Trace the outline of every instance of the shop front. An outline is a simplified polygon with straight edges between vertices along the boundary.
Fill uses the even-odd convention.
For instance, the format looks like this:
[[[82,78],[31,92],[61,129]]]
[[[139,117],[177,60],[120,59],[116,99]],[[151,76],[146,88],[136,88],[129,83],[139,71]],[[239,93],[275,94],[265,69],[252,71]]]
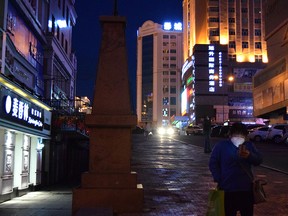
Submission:
[[[44,144],[50,139],[51,121],[51,112],[49,107],[36,98],[22,90],[16,86],[1,78],[0,81],[0,178],[0,202],[19,196],[28,191],[41,184],[42,168],[42,150],[45,146]]]

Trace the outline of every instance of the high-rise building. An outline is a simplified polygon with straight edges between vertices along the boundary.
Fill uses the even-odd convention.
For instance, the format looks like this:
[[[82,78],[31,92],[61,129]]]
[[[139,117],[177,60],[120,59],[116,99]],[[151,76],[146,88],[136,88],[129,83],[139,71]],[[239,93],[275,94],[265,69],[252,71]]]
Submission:
[[[265,25],[267,45],[269,60],[267,67],[253,77],[253,84],[254,112],[255,116],[269,119],[271,124],[278,123],[287,123],[288,117],[288,69],[287,65],[288,55],[288,15],[287,13],[288,1],[281,1],[265,0],[265,15],[266,21]]]
[[[163,25],[158,24],[151,21],[146,21],[139,29],[138,33],[137,56],[137,115],[139,124],[143,124],[146,122],[152,123],[153,126],[166,125],[170,124],[170,118],[173,116],[180,116],[180,92],[181,82],[180,73],[183,62],[182,27],[182,23],[166,23]]]
[[[198,122],[205,116],[205,112],[213,117],[217,123],[223,122],[227,120],[242,121],[256,121],[253,117],[252,88],[252,78],[257,71],[263,68],[268,61],[264,27],[265,21],[264,17],[262,0],[183,0],[183,55],[185,61],[193,58],[197,62],[196,55],[199,62],[199,52],[206,52],[212,59],[207,58],[205,71],[202,64],[200,68],[194,65],[190,71],[186,69],[185,73],[191,73],[194,69],[194,74],[192,78],[195,82],[193,90],[193,94],[187,95],[187,105],[188,113],[192,122]],[[209,61],[215,59],[210,49],[199,50],[196,45],[209,45],[209,44],[222,46],[221,51],[223,58],[228,60],[226,70],[220,71],[218,66],[214,69],[214,63]],[[213,106],[206,103],[212,97],[218,98]],[[203,91],[204,87],[214,85],[213,90]],[[235,76],[233,82],[229,83],[227,78],[231,75]],[[203,73],[208,74],[203,80]],[[220,79],[215,81],[216,74]],[[225,45],[227,51],[223,52]],[[185,77],[191,77],[188,75],[182,75]],[[203,111],[203,106],[207,107]],[[201,79],[197,79],[200,75]]]

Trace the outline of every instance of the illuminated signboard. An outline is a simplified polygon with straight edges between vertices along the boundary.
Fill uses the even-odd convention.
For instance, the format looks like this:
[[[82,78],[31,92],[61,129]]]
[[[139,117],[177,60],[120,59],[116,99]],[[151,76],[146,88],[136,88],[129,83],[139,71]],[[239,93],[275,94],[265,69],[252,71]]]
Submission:
[[[187,89],[184,89],[184,90],[181,95],[181,112],[182,116],[186,114],[187,112]]]
[[[208,68],[209,74],[208,72],[209,76],[208,74],[209,85],[208,83],[209,92],[215,92],[215,78],[214,80],[215,76],[215,55],[214,57],[215,51],[214,53],[215,47],[213,45],[209,45],[208,48]]]
[[[33,129],[42,130],[43,128],[44,117],[44,113],[43,109],[34,104],[29,101],[28,101],[16,94],[6,89],[2,89],[0,93],[1,99],[1,106],[0,117],[3,119],[16,123],[20,125],[26,126]]]
[[[191,60],[186,60],[182,67],[182,74],[181,72],[182,80],[184,76],[186,72],[186,71],[192,67],[193,63]]]
[[[182,24],[181,22],[173,23],[173,24],[170,22],[165,22],[163,26],[163,29],[169,31],[182,31]]]
[[[216,75],[215,71],[216,65],[215,63],[218,57],[218,80],[219,87],[222,87],[223,85],[223,54],[220,50],[218,53],[218,56],[217,55],[215,50],[215,46],[213,45],[209,45],[208,48],[208,75],[209,85],[208,83],[209,92],[215,92],[215,75]]]

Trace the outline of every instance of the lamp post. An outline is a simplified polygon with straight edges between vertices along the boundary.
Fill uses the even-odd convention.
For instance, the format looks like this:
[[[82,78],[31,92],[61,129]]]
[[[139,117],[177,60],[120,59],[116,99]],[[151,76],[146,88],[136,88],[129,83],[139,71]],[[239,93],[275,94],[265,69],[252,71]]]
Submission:
[[[219,84],[220,89],[221,87],[222,103],[222,119],[224,125],[225,115],[225,97],[224,84],[226,80],[226,83],[231,83],[234,81],[234,76],[232,75],[228,75],[226,79],[222,79],[221,81],[221,85]],[[219,82],[219,77],[218,75],[214,75],[214,80],[218,80]],[[226,87],[226,91],[227,93],[227,89]],[[227,88],[227,84],[226,85]]]

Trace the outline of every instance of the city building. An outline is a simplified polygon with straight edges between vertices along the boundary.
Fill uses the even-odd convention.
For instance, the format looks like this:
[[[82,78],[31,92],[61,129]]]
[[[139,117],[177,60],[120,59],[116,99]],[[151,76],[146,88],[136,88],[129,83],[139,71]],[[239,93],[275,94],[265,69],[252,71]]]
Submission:
[[[170,23],[168,22],[161,25],[148,20],[138,29],[137,56],[137,101],[136,106],[138,121],[139,125],[143,125],[147,122],[151,123],[154,127],[159,126],[171,124],[171,117],[180,115],[181,69],[183,63],[182,50],[183,46],[182,41],[182,23]]]
[[[44,63],[43,59],[46,42],[45,35],[48,6],[45,2],[36,6],[34,1],[6,1],[0,1],[0,51],[1,55],[0,92],[1,101],[0,118],[0,138],[1,142],[0,149],[0,202],[11,198],[17,195],[21,195],[31,189],[36,187],[41,184],[44,171],[42,166],[43,154],[43,148],[49,145],[51,130],[51,124],[52,108],[45,104],[41,99],[44,93],[43,83],[44,67]]]
[[[207,115],[211,115],[212,119],[217,123],[222,123],[229,121],[255,122],[256,120],[253,115],[252,78],[257,71],[264,68],[268,61],[265,37],[263,6],[262,0],[183,0],[183,56],[185,62],[182,69],[183,85],[183,90],[187,92],[187,106],[181,109],[186,110],[185,115],[189,116],[191,122],[195,124],[201,123],[202,119]],[[205,61],[201,60],[202,66],[194,65],[201,57],[200,52]],[[187,85],[192,79],[194,86],[192,90]],[[223,64],[218,62],[223,60],[225,61],[225,68],[222,68]],[[234,76],[233,82],[230,82],[228,78]],[[214,52],[208,49],[209,47],[219,51]],[[205,48],[200,45],[212,45]],[[214,79],[217,75],[218,79]]]
[[[287,65],[288,57],[288,15],[287,13],[288,1],[275,1],[267,0],[265,5],[266,33],[267,46],[269,59],[269,62],[266,68],[258,72],[253,79],[253,84],[254,112],[255,116],[269,119],[271,124],[278,123],[287,123],[288,117],[287,112],[288,114],[288,69]]]
[[[88,135],[84,123],[84,115],[75,110],[75,92],[77,68],[77,60],[72,50],[72,29],[76,22],[77,16],[74,7],[74,1],[65,0],[49,1],[42,0],[28,1],[5,0],[0,2],[0,95],[1,99],[0,120],[0,138],[1,142],[0,153],[0,202],[25,193],[42,185],[52,184],[78,176],[87,163],[88,141]]]

